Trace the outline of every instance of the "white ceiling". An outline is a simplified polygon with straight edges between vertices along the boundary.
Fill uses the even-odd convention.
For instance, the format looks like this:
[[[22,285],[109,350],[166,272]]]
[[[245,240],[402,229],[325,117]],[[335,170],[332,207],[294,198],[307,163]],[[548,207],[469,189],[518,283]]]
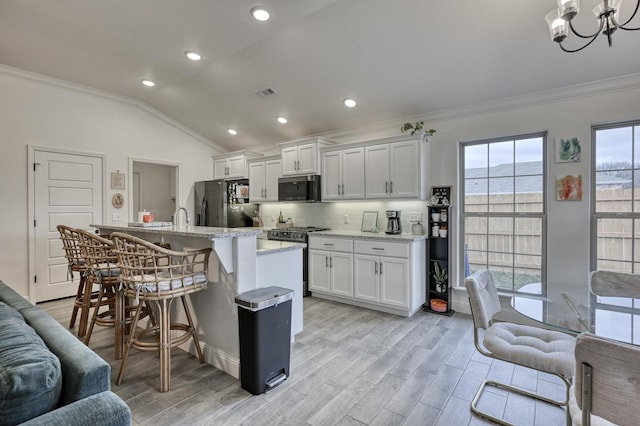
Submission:
[[[563,53],[550,39],[543,15],[555,7],[555,0],[108,0],[0,0],[0,63],[138,99],[229,150],[248,149],[317,134],[411,116],[640,72],[640,33],[616,31],[611,49],[602,36],[588,49],[575,54]],[[598,0],[582,0],[582,11],[575,22],[586,34],[596,29],[591,10]],[[263,23],[253,20],[248,10],[257,3],[271,9],[273,19]],[[199,63],[188,62],[183,54],[192,49],[204,55]],[[347,110],[341,102],[347,97],[357,98],[358,107]],[[263,99],[254,92],[271,86],[277,93]],[[142,77],[158,82],[151,90],[140,84]],[[287,116],[289,124],[276,123],[277,115]],[[631,4],[621,11],[624,19],[630,15]],[[238,136],[228,135],[227,128],[238,129]]]

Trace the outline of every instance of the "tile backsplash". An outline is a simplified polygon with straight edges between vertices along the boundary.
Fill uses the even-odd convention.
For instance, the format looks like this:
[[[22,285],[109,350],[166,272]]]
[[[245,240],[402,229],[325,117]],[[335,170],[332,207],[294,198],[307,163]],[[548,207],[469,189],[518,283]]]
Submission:
[[[318,226],[343,231],[361,231],[363,212],[368,211],[378,211],[377,227],[383,232],[386,228],[387,221],[385,214],[385,210],[400,210],[403,232],[411,233],[410,213],[422,213],[422,223],[426,223],[427,207],[427,201],[358,201],[348,202],[309,203],[265,203],[260,206],[264,227],[275,227],[280,211],[286,221],[290,217],[295,226]]]

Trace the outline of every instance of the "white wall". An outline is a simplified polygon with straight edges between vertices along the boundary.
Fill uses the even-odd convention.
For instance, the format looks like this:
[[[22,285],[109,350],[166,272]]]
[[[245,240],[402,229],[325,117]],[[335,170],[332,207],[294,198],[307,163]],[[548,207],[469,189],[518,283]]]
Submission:
[[[0,279],[24,296],[29,296],[28,257],[28,231],[27,178],[30,168],[27,162],[27,146],[45,147],[106,155],[106,176],[117,170],[127,173],[127,186],[132,181],[128,171],[129,157],[180,164],[179,186],[181,199],[177,201],[179,205],[193,206],[192,182],[212,178],[212,156],[216,151],[188,132],[158,117],[131,100],[87,90],[81,90],[70,85],[0,66],[0,150],[0,184],[2,199],[0,230]],[[122,215],[122,222],[128,222],[128,191],[115,191],[107,188],[104,195],[104,218],[110,220],[114,210],[110,201],[114,192],[124,192],[125,207],[116,211]]]

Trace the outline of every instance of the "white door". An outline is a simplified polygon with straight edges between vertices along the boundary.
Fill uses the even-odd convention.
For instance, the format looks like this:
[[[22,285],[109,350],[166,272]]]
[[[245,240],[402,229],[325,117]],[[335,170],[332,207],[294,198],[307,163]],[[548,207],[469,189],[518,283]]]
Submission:
[[[294,146],[281,149],[282,161],[282,175],[294,175],[298,173],[298,147]]]
[[[265,192],[265,162],[257,162],[249,164],[249,197],[251,202],[263,201],[265,198],[264,190]]]
[[[377,256],[363,255],[354,255],[354,297],[360,299],[375,302],[380,302],[379,277],[379,259]]]
[[[228,171],[227,176],[233,178],[246,178],[245,165],[245,155],[240,155],[238,156],[230,157],[228,160]]]
[[[313,291],[317,290],[326,292],[330,291],[329,257],[330,255],[328,251],[309,250],[308,255],[309,259],[308,263],[309,269],[308,275],[309,285],[309,289]]]
[[[419,196],[419,154],[419,150],[418,141],[405,142],[395,143],[390,145],[390,179],[392,184],[390,190],[391,197],[404,198],[413,198]]]
[[[345,253],[332,252],[330,260],[331,276],[331,292],[338,295],[350,297],[353,297],[353,254]]]
[[[342,191],[342,198],[349,199],[361,199],[365,197],[365,171],[364,148],[360,147],[343,151],[343,167],[342,180],[343,184]]]
[[[341,199],[342,171],[342,151],[337,151],[335,152],[322,153],[322,170],[321,174],[322,182],[322,200]]]
[[[34,151],[35,168],[34,185],[35,240],[34,245],[36,302],[71,296],[76,293],[79,279],[76,273],[72,282],[67,278],[67,263],[57,229],[57,224],[64,224],[72,227],[86,229],[91,224],[102,223],[103,201],[102,187],[103,169],[102,157],[98,157],[42,151]]]
[[[281,159],[276,159],[274,160],[267,160],[265,163],[265,201],[278,201],[278,179],[281,175]]]
[[[365,176],[366,198],[389,198],[389,144],[372,146],[365,148]]]
[[[223,179],[227,177],[228,173],[228,163],[227,158],[223,158],[225,159],[215,159],[214,162],[214,179]]]
[[[297,172],[303,174],[314,174],[318,172],[317,167],[317,145],[314,143],[311,144],[301,145],[298,148],[298,168]]]
[[[400,307],[408,307],[409,268],[409,263],[408,259],[402,259],[386,257],[381,257],[380,265],[379,269],[381,281],[381,302],[387,304]]]

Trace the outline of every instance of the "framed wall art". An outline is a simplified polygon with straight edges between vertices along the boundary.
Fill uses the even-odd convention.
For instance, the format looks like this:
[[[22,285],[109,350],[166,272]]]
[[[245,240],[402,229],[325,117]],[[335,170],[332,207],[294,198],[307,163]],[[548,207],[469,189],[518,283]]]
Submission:
[[[126,175],[118,171],[116,172],[112,172],[111,175],[111,179],[110,183],[111,189],[120,190],[125,190],[125,179]]]
[[[582,175],[572,176],[574,175],[556,176],[556,193],[558,201],[582,201]]]
[[[576,162],[581,162],[581,144],[577,137],[573,137],[566,139],[556,138],[555,151],[555,163]]]

